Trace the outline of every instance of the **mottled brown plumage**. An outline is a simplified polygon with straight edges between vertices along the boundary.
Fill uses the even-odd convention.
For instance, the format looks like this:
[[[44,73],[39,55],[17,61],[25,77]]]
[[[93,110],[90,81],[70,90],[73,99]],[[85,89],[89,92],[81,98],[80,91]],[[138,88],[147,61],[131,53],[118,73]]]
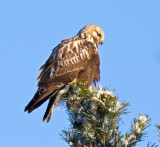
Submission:
[[[100,79],[100,71],[99,67],[100,65],[100,61],[98,51],[98,45],[99,43],[103,44],[104,36],[103,30],[99,26],[95,25],[87,25],[79,31],[79,32],[74,38],[62,40],[60,44],[53,49],[52,53],[49,58],[46,62],[40,69],[41,71],[37,78],[38,80],[38,89],[34,96],[25,109],[29,113],[43,104],[46,100],[50,99],[47,109],[43,118],[43,122],[45,119],[49,121],[52,113],[56,104],[60,101],[60,95],[68,89],[67,84],[71,82],[75,79],[79,81],[83,82],[87,85],[90,86],[92,82],[97,83]]]

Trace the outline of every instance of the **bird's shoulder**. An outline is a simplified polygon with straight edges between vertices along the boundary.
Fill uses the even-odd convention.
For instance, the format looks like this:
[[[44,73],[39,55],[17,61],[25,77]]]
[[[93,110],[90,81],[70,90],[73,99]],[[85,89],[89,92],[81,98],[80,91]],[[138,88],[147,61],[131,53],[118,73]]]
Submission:
[[[51,54],[50,58],[59,64],[59,65],[64,66],[60,64],[62,63],[60,62],[70,59],[75,58],[75,57],[83,60],[85,58],[91,59],[92,54],[96,53],[98,52],[98,48],[97,47],[94,43],[89,41],[85,39],[83,39],[76,37],[77,38],[66,39],[61,41],[61,43],[52,50],[52,54]]]

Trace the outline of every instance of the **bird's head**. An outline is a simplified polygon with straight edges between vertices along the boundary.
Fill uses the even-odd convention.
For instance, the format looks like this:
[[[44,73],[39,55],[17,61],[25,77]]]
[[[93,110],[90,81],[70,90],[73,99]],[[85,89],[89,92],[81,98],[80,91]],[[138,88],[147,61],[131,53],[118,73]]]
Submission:
[[[97,25],[93,24],[89,25],[88,25],[81,29],[78,34],[82,35],[80,36],[88,35],[92,37],[93,37],[93,38],[97,45],[100,44],[102,45],[103,43],[104,37],[104,33],[101,27]]]

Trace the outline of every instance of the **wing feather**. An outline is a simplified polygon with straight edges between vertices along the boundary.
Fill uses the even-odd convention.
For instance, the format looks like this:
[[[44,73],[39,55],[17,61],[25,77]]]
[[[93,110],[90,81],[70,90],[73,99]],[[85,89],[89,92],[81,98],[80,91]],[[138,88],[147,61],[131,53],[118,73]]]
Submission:
[[[59,91],[62,86],[67,84],[75,79],[79,78],[79,74],[83,74],[85,75],[85,72],[82,72],[87,70],[86,74],[89,76],[88,72],[92,71],[87,69],[88,65],[89,66],[92,59],[93,54],[98,50],[93,43],[83,40],[78,39],[78,40],[69,39],[69,40],[62,41],[57,47],[53,49],[52,53],[49,58],[44,65],[40,68],[42,70],[41,71],[37,78],[39,79],[38,83],[38,87],[39,87],[35,95],[26,108],[25,111],[31,112],[32,111],[38,107],[47,100],[52,97]],[[90,76],[89,84],[92,80]],[[89,69],[92,69],[92,65],[91,68]],[[89,78],[85,76],[84,76],[85,77]]]
[[[26,107],[25,110],[26,111],[28,110],[29,113],[38,107],[42,104],[47,100],[51,98],[52,98],[51,102],[49,104],[48,109],[44,118],[48,120],[50,120],[49,119],[52,112],[48,110],[53,110],[52,107],[53,103],[55,99],[56,95],[61,88],[63,86],[64,86],[75,79],[81,80],[82,81],[86,81],[86,84],[91,85],[92,81],[96,81],[99,79],[98,75],[93,74],[93,70],[95,74],[98,70],[97,71],[96,67],[99,69],[99,66],[96,66],[93,63],[94,56],[98,51],[98,49],[96,45],[91,42],[81,39],[71,39],[67,40],[63,40],[58,46],[53,49],[52,53],[49,58],[44,65],[41,66],[41,71],[39,75],[37,76],[38,82],[38,89],[36,93],[32,99]],[[91,69],[96,69],[94,70]]]
[[[97,49],[93,44],[94,43],[88,42],[87,41],[80,39],[82,40],[75,40],[63,41],[54,49],[53,50],[51,55],[44,65],[42,66],[42,70],[38,78],[39,78],[38,86],[41,87],[50,83],[60,83],[58,82],[65,84],[69,82],[70,82],[77,77],[80,71],[86,69],[88,64],[92,57],[92,56]]]

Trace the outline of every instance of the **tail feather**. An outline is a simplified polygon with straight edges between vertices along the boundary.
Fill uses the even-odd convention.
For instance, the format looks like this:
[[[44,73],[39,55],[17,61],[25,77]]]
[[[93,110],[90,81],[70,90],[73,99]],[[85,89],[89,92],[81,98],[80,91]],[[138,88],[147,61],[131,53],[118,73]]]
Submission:
[[[69,89],[69,85],[56,85],[52,90],[51,86],[49,89],[48,87],[48,91],[44,91],[41,93],[39,89],[37,91],[32,99],[25,108],[24,112],[25,111],[29,111],[27,112],[30,113],[35,109],[42,105],[43,103],[49,99],[50,99],[45,113],[43,117],[43,121],[47,120],[47,124],[50,120],[50,119],[55,107],[59,102],[61,98],[61,95]]]
[[[53,92],[43,99],[35,104],[29,109],[29,113],[32,112],[32,111],[40,106],[46,101],[53,96],[56,92],[55,91]]]
[[[39,88],[32,99],[25,108],[24,112],[25,111],[29,111],[27,112],[30,113],[35,109],[42,105],[45,101],[52,97],[57,91],[57,90],[59,90],[54,88],[53,90],[49,90],[45,92],[42,94],[40,94]]]
[[[30,113],[29,110],[31,107],[37,100],[39,96],[39,91],[37,89],[37,91],[32,99],[25,108],[24,111],[26,112],[27,110],[29,114]]]
[[[49,122],[52,114],[55,107],[54,101],[55,101],[56,96],[52,97],[49,101],[46,111],[43,117],[43,121],[47,120],[47,124]]]
[[[38,108],[40,106],[46,101],[50,98],[56,93],[56,91],[53,92],[41,100],[41,101],[37,101],[36,102],[35,101],[29,105],[29,106],[28,105],[26,106],[27,108],[25,109],[26,112],[28,110],[28,113],[31,113],[34,109]],[[27,106],[28,106],[28,107]]]
[[[53,113],[55,107],[59,102],[61,98],[61,96],[64,92],[68,91],[69,87],[69,85],[65,85],[61,87],[55,95],[51,98],[49,102],[45,113],[43,117],[43,121],[47,120],[47,123],[50,121],[52,113]]]

